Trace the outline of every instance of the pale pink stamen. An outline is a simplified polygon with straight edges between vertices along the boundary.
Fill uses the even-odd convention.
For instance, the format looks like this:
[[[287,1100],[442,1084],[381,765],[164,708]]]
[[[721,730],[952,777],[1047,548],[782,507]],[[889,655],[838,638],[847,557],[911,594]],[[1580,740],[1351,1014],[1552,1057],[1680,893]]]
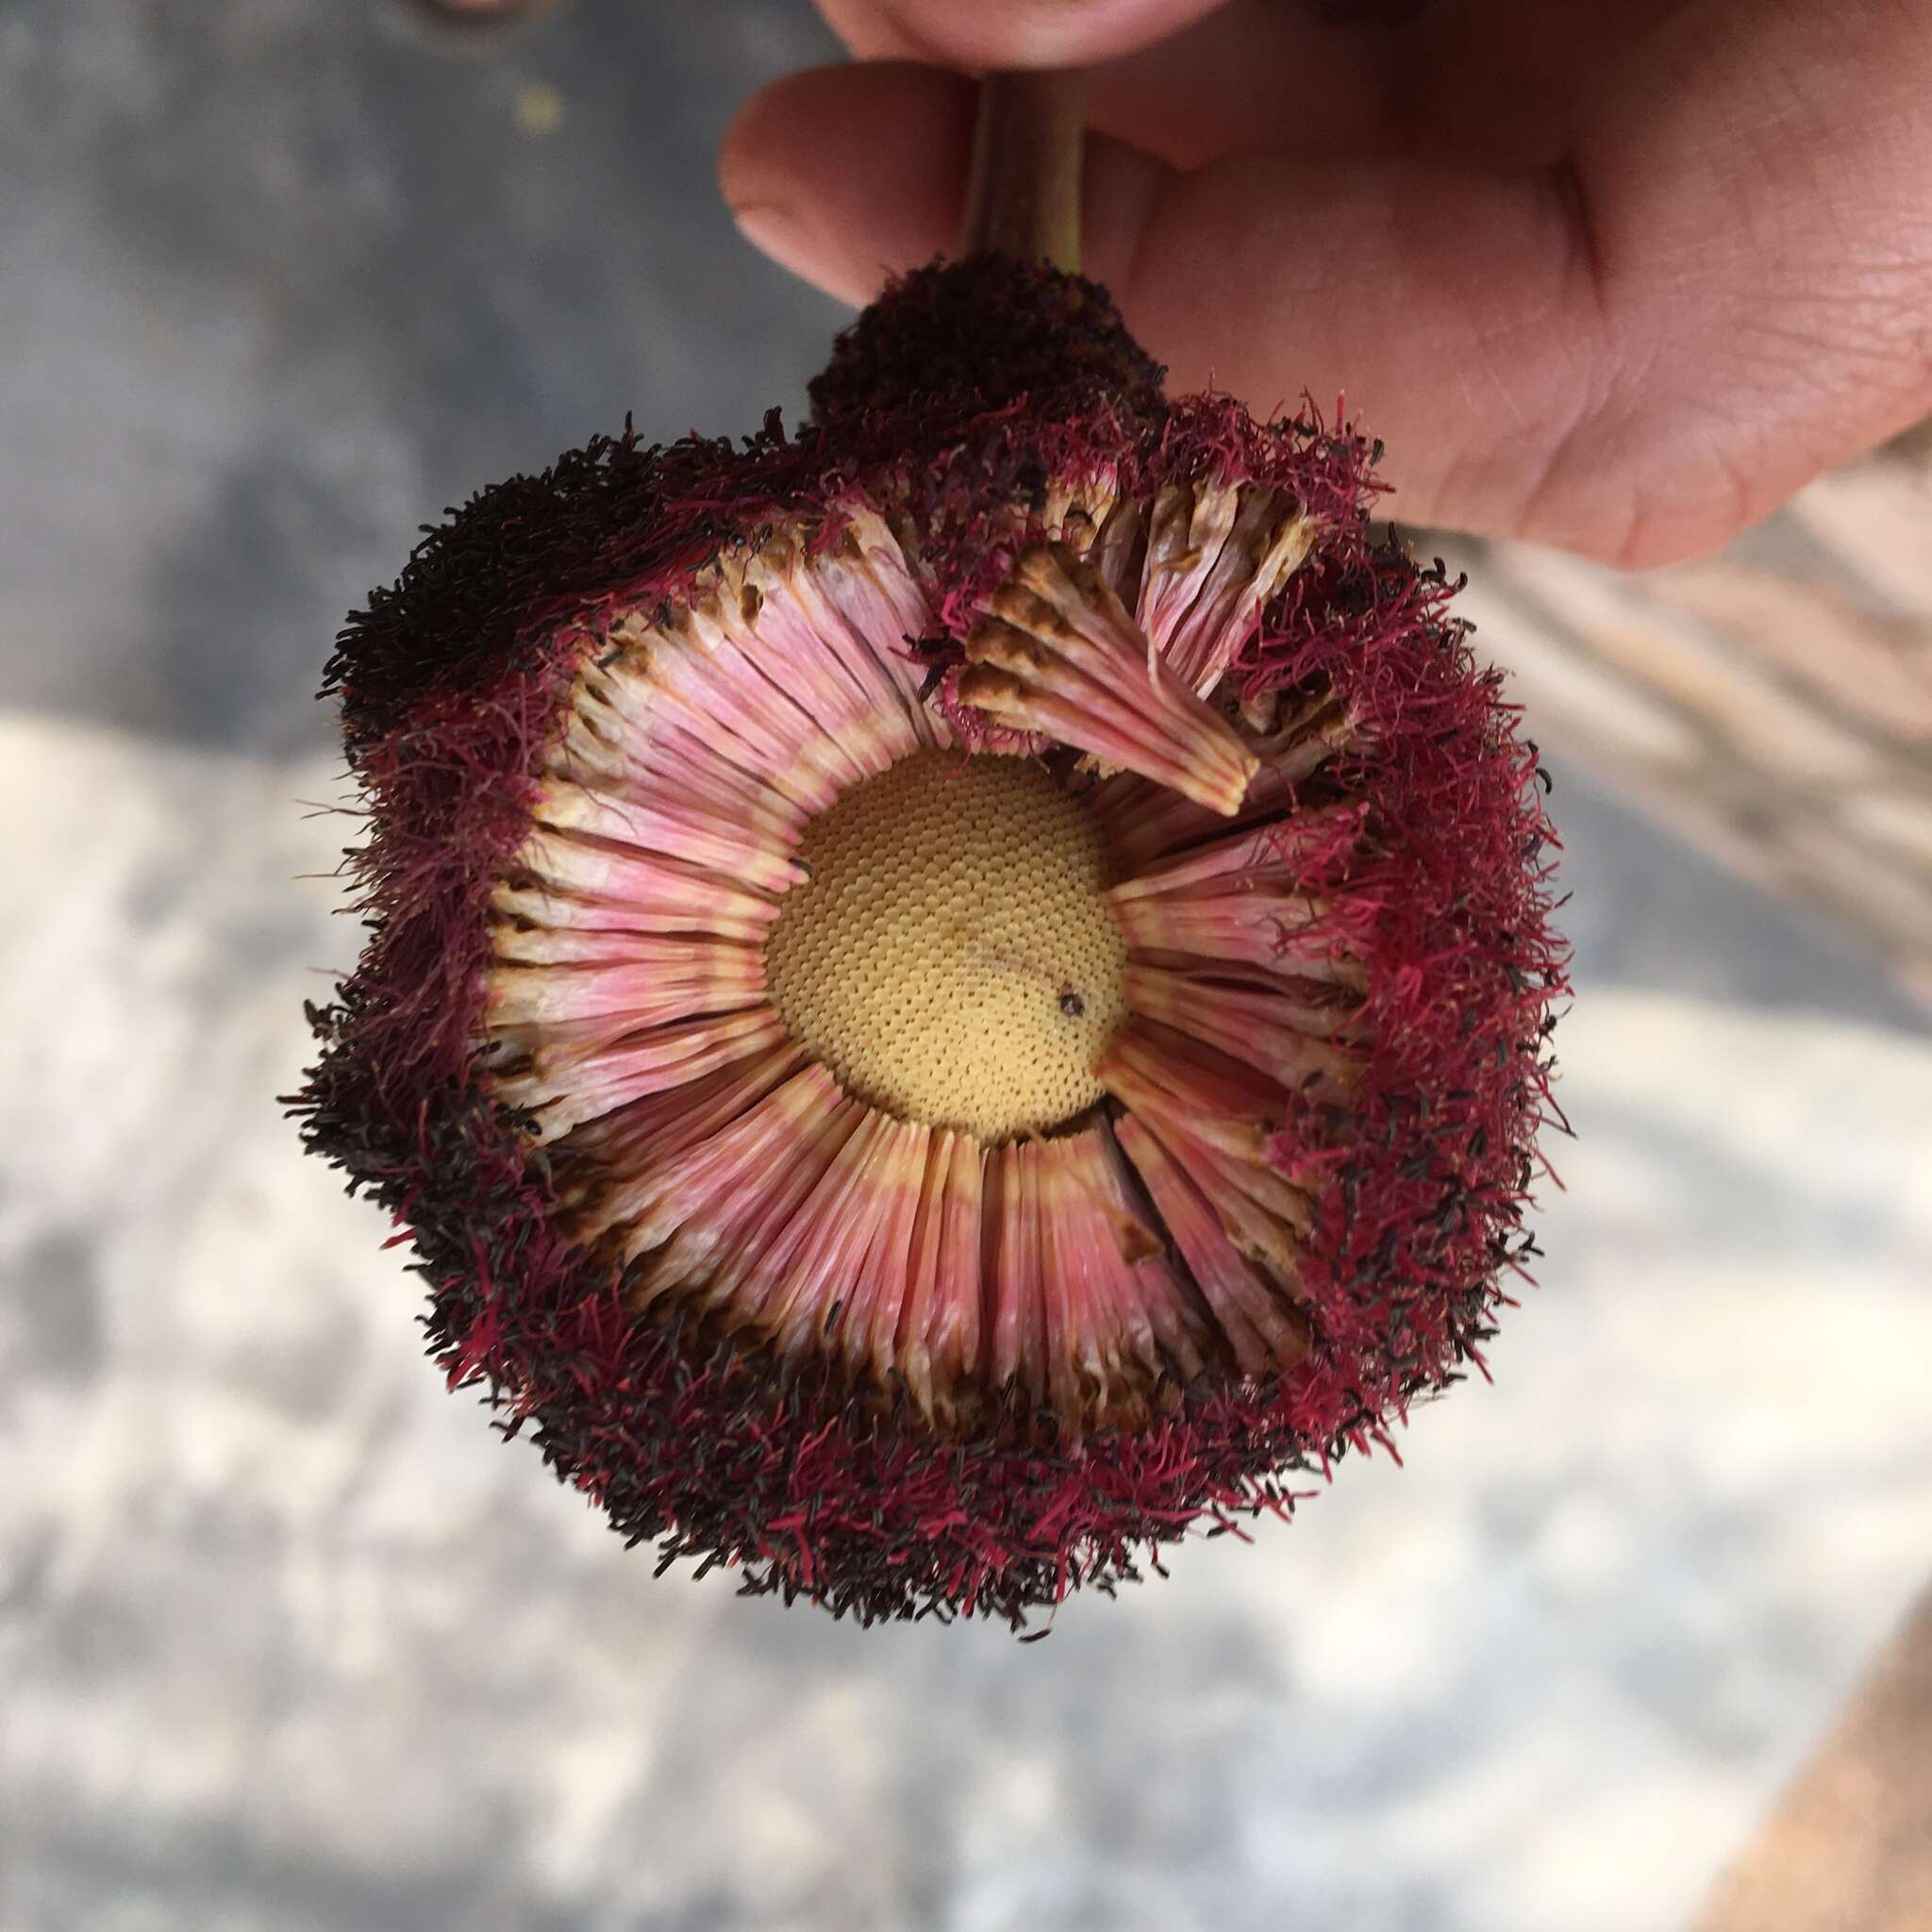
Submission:
[[[788,854],[814,807],[788,793],[759,769],[757,749],[723,731],[706,731],[704,723],[668,702],[651,708],[646,687],[632,691],[625,702],[642,710],[621,708],[622,688],[604,677],[586,674],[557,765],[562,775],[600,783],[625,797],[654,804],[667,798],[743,829],[746,836]]]
[[[1141,625],[1187,687],[1203,697],[1212,691],[1258,624],[1262,609],[1312,548],[1314,526],[1300,517],[1291,497],[1265,486],[1198,483],[1164,486],[1156,499],[1138,615]]]
[[[686,899],[670,892],[650,903],[639,904],[616,897],[555,889],[541,880],[515,884],[502,883],[491,891],[491,909],[500,922],[585,932],[679,934],[692,930],[696,922]],[[776,908],[763,907],[742,916],[712,912],[702,923],[711,937],[759,943],[767,931]]]
[[[810,1178],[810,1154],[819,1153],[828,1162],[842,1135],[857,1126],[865,1109],[842,1099],[824,1069],[808,1066],[717,1131],[649,1171],[613,1187],[600,1219],[605,1226],[622,1229],[626,1257],[640,1256],[679,1235],[700,1255],[715,1254],[739,1218],[768,1195],[759,1180]]]
[[[990,615],[965,641],[969,665],[957,683],[959,703],[982,709],[1009,729],[1042,731],[1108,763],[1141,773],[1225,814],[1237,810],[1257,762],[1224,719],[1184,688],[1158,657],[1098,570],[1061,545],[1040,545],[1024,555],[1011,580],[990,599]]]
[[[1305,1032],[1297,1023],[1297,1009],[1275,991],[1232,987],[1131,960],[1124,976],[1124,995],[1130,1010],[1145,1019],[1164,1024],[1253,1064],[1291,1090],[1305,1089],[1312,1083],[1337,1090],[1345,1089],[1353,1077],[1355,1062],[1338,1048]]]
[[[653,647],[643,670],[653,687],[679,699],[687,711],[714,730],[726,729],[756,755],[750,769],[818,810],[867,774],[864,760],[849,752],[805,709],[767,680],[740,648],[741,632],[714,597],[691,604],[661,647],[652,636]]]
[[[608,962],[563,964],[553,959],[532,964],[499,963],[491,976],[487,1023],[497,1032],[512,1026],[566,1027],[575,1023],[608,1024],[627,1019],[634,1025],[657,1024],[684,1015],[735,1010],[765,997],[765,969],[759,949],[705,938],[632,936],[629,955]]]
[[[813,690],[842,741],[858,735],[889,763],[919,748],[940,742],[944,728],[919,700],[919,674],[910,660],[906,630],[894,627],[898,619],[867,564],[841,546],[806,560],[793,547],[774,544],[758,560],[751,578],[764,592],[758,628],[763,637],[769,623],[778,626],[769,635],[789,681],[795,663],[824,666],[826,679]],[[835,672],[844,684],[843,702],[835,696],[830,675]],[[769,665],[774,659],[768,650],[759,660]],[[843,605],[834,595],[839,590],[848,593]],[[855,623],[846,606],[862,613]]]
[[[1325,901],[1277,886],[1235,884],[1227,890],[1196,893],[1158,893],[1110,901],[1121,934],[1135,948],[1288,968],[1289,962],[1325,958],[1341,950],[1335,939],[1317,931],[1328,908]]]
[[[703,955],[714,947],[743,948],[710,932],[641,933],[616,926],[540,925],[502,917],[491,922],[491,949],[497,962],[561,967],[629,963],[643,960],[661,960],[668,966]]]
[[[1261,1271],[1233,1245],[1206,1197],[1141,1122],[1129,1117],[1118,1125],[1121,1145],[1136,1168],[1202,1294],[1232,1345],[1241,1373],[1253,1375],[1291,1366],[1307,1353],[1310,1338],[1307,1320]]]
[[[868,776],[882,771],[924,742],[900,694],[863,642],[853,636],[803,580],[757,562],[745,578],[746,591],[759,593],[755,640],[740,646],[746,672],[769,681],[786,701],[805,712],[843,758]]]
[[[803,1051],[789,1042],[723,1066],[686,1086],[650,1094],[577,1125],[557,1150],[558,1168],[590,1174],[640,1174],[703,1141],[749,1111],[760,1100],[806,1066]],[[602,1190],[593,1182],[561,1188],[561,1196],[576,1207],[592,1200]]]
[[[724,1065],[769,1049],[790,1039],[776,1014],[766,1006],[745,1011],[647,1029],[585,1052],[539,1048],[528,1073],[500,1076],[497,1088],[507,1101],[538,1113],[545,1139],[649,1093],[686,1084]]]
[[[894,1344],[911,1291],[915,1231],[934,1138],[932,1130],[917,1123],[897,1121],[868,1181],[882,1195],[886,1209],[875,1224],[874,1238],[846,1294],[837,1324],[837,1342],[851,1374],[859,1374],[868,1365],[877,1385],[890,1388],[898,1370]]]
[[[1145,508],[1141,499],[1129,496],[1117,500],[1105,516],[1086,556],[1126,608],[1137,598],[1142,578],[1147,530]]]
[[[1139,1299],[1140,1318],[1152,1330],[1161,1360],[1183,1385],[1200,1373],[1211,1349],[1211,1329],[1182,1270],[1175,1269],[1168,1256],[1166,1235],[1157,1213],[1151,1214],[1111,1123],[1102,1118],[1091,1132],[1091,1156],[1083,1162],[1082,1176],[1115,1237],[1115,1247],[1124,1266],[1115,1281]]]
[[[545,781],[532,810],[535,822],[561,831],[575,831],[646,851],[658,851],[697,866],[711,869],[768,891],[780,892],[806,875],[788,855],[796,841],[796,829],[763,841],[741,820],[736,823],[708,814],[695,801],[663,784],[640,796],[628,788],[589,786],[554,775]]]
[[[1240,499],[1235,486],[1204,480],[1196,482],[1166,482],[1158,491],[1148,517],[1147,540],[1136,619],[1144,632],[1166,656],[1178,676],[1201,695],[1186,665],[1172,649],[1172,640],[1195,601],[1207,572],[1219,557],[1236,516]]]
[[[666,1277],[681,1279],[703,1307],[728,1310],[732,1324],[772,1335],[771,1302],[785,1286],[772,1272],[768,1258],[787,1238],[793,1222],[846,1147],[870,1129],[874,1117],[863,1105],[839,1093],[834,1083],[821,1112],[795,1120],[789,1137],[770,1143],[759,1152],[758,1162],[738,1168],[732,1185],[691,1206],[690,1218],[669,1245]]]
[[[748,662],[740,641],[756,642],[732,629],[715,583],[687,608],[668,608],[661,622],[635,614],[613,627],[603,654],[579,675],[577,709],[564,745],[569,763],[604,775],[641,777],[661,787],[670,758],[678,755],[710,775],[714,789],[764,801],[799,819],[822,809],[864,771],[803,710]]]
[[[518,863],[532,875],[532,889],[540,895],[563,894],[633,915],[627,923],[637,931],[706,931],[721,937],[760,938],[778,909],[776,898],[672,857],[540,827],[532,832],[518,852]],[[538,924],[590,923],[539,916]],[[514,911],[516,907],[499,904],[498,910]],[[626,922],[609,919],[594,923],[612,924]]]
[[[1033,1292],[1041,1307],[1047,1400],[1057,1415],[1072,1420],[1097,1409],[1108,1385],[1119,1375],[1118,1348],[1126,1339],[1111,1292],[1111,1281],[1086,1269],[1074,1227],[1081,1199],[1056,1142],[1033,1148],[1039,1224],[1038,1274]]]
[[[1158,860],[1235,828],[1277,823],[1296,809],[1296,789],[1353,737],[1344,710],[1324,701],[1267,740],[1253,742],[1261,762],[1237,812],[1231,816],[1210,811],[1181,793],[1126,773],[1108,777],[1090,793],[1091,807],[1104,830],[1116,876],[1134,876]]]
[[[857,1314],[862,1324],[870,1312],[855,1306],[873,1263],[884,1260],[883,1249],[899,1203],[898,1171],[909,1154],[923,1166],[924,1142],[930,1130],[872,1110],[841,1149],[818,1185],[793,1213],[781,1236],[759,1257],[755,1277],[735,1298],[791,1354],[820,1347],[842,1355],[847,1340],[845,1324]]]
[[[991,1375],[996,1389],[1012,1385],[1036,1402],[1043,1398],[1045,1324],[1040,1291],[1040,1210],[1037,1156],[1031,1143],[1015,1142],[989,1150],[982,1227],[988,1246],[985,1279],[991,1299]]]
[[[1126,772],[1108,775],[1089,793],[1090,807],[1104,833],[1116,876],[1136,875],[1152,864],[1208,839],[1218,839],[1233,830],[1277,823],[1293,803],[1291,789],[1275,767],[1264,761],[1251,780],[1240,809],[1232,815],[1209,810],[1186,796]]]
[[[943,724],[918,698],[924,673],[911,658],[910,642],[928,634],[938,622],[934,608],[908,567],[898,541],[875,511],[855,510],[838,538],[810,559],[825,598],[849,628],[866,642],[910,700],[915,724],[931,742],[943,746],[950,737]]]
[[[1229,1239],[1251,1259],[1265,1265],[1285,1283],[1291,1282],[1302,1239],[1312,1224],[1312,1200],[1262,1159],[1235,1157],[1208,1140],[1185,1131],[1172,1116],[1142,1115],[1141,1124],[1214,1208]]]
[[[1233,886],[1294,889],[1312,860],[1319,859],[1338,845],[1350,843],[1359,829],[1359,812],[1352,807],[1337,806],[1288,815],[1229,830],[1223,821],[1212,839],[1191,845],[1187,851],[1154,859],[1109,889],[1114,903],[1161,894],[1196,894]]]
[[[1120,1028],[1093,1067],[1096,1077],[1130,1110],[1174,1117],[1180,1124],[1243,1158],[1259,1158],[1284,1121],[1288,1095],[1257,1069],[1170,1030],[1137,1019]]]
[[[895,1356],[916,1398],[928,1412],[951,1413],[950,1391],[970,1379],[978,1368],[982,1324],[981,1266],[984,1149],[973,1136],[949,1130],[934,1136],[911,1242],[909,1282],[895,1340]]]
[[[1187,1291],[1166,1260],[1164,1241],[1135,1209],[1112,1163],[1118,1158],[1106,1127],[1098,1124],[1041,1147],[1042,1262],[1056,1301],[1058,1335],[1054,1356],[1084,1379],[1055,1399],[1066,1414],[1144,1413],[1151,1391],[1170,1369],[1183,1380],[1197,1373],[1203,1361],[1202,1341],[1186,1324]]]

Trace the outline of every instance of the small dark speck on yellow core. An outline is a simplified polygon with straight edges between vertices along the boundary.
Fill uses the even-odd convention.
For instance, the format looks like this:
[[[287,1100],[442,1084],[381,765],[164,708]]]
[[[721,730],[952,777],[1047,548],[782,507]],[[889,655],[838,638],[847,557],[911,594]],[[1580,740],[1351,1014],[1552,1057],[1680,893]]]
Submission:
[[[1102,844],[1088,808],[1030,759],[932,751],[917,754],[856,787],[807,826],[800,853],[811,875],[787,892],[766,945],[771,998],[794,1037],[855,1096],[904,1119],[967,1130],[989,1141],[1060,1125],[1102,1098],[1091,1066],[1124,1014],[1122,982],[1127,952],[1103,899]]]

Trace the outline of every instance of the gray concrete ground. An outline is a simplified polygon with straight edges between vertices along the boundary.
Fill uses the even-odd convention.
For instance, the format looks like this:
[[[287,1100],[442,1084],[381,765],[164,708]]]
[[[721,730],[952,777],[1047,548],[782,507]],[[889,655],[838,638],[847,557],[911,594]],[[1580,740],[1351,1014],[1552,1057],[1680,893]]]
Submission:
[[[578,3],[486,58],[450,53],[375,0],[19,0],[0,16],[0,759],[11,795],[0,840],[13,915],[0,930],[0,1928],[721,1928],[1316,1927],[1647,1932],[1683,1921],[1926,1568],[1932,1486],[1921,1365],[1932,1355],[1932,1049],[1922,1024],[1850,944],[1718,871],[1600,791],[1561,785],[1580,1002],[1561,1039],[1578,1144],[1547,1216],[1545,1279],[1495,1349],[1496,1383],[1419,1415],[1395,1466],[1355,1466],[1291,1527],[1183,1551],[1173,1582],[1071,1608],[1041,1646],[980,1629],[866,1633],[649,1572],[417,1357],[411,1277],[275,1113],[306,1051],[298,1008],[355,949],[325,879],[344,831],[301,804],[339,795],[314,682],[337,623],[447,502],[635,412],[647,434],[749,428],[771,401],[794,406],[841,313],[755,259],[715,202],[708,154],[736,97],[827,44],[804,5]]]

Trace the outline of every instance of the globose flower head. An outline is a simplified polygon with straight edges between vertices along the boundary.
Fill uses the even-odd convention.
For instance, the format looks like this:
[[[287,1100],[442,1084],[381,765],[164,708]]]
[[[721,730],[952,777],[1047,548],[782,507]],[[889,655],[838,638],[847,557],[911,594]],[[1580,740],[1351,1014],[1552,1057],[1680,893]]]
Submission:
[[[805,428],[647,449],[627,431],[485,491],[421,541],[400,580],[350,620],[329,672],[368,824],[353,862],[370,928],[362,960],[315,1023],[323,1050],[298,1105],[308,1142],[396,1217],[428,1285],[431,1349],[631,1539],[859,1617],[1027,1611],[1129,1576],[1182,1533],[1290,1507],[1292,1491],[1478,1361],[1523,1233],[1563,961],[1553,935],[1536,756],[1449,607],[1453,585],[1371,526],[1376,452],[1343,423],[1257,419],[1224,394],[1170,398],[1103,291],[1079,276],[988,254],[906,275],[839,341]]]

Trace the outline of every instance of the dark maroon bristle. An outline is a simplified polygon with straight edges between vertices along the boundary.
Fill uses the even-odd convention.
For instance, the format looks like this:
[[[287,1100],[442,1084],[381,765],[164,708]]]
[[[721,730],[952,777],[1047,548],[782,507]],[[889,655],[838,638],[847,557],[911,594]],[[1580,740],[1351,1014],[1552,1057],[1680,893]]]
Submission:
[[[597,1500],[625,1538],[737,1571],[745,1591],[804,1597],[861,1619],[983,1613],[1013,1623],[1087,1585],[1108,1591],[1191,1526],[1292,1509],[1294,1482],[1379,1441],[1415,1398],[1457,1377],[1491,1331],[1504,1274],[1533,1251],[1522,1225],[1548,1091],[1547,1042],[1566,961],[1550,927],[1549,840],[1535,753],[1449,608],[1455,585],[1371,530],[1372,451],[1349,427],[1307,417],[1263,425],[1221,395],[1168,403],[1103,291],[1077,279],[984,262],[907,277],[844,338],[813,391],[819,420],[789,437],[775,417],[742,445],[695,440],[651,450],[625,432],[485,491],[422,539],[398,582],[349,620],[327,673],[366,808],[367,841],[350,858],[370,936],[362,962],[313,1021],[322,1054],[293,1108],[306,1140],[408,1230],[429,1288],[428,1344],[453,1387],[483,1386],[508,1436],[529,1430],[558,1474]],[[1012,1427],[990,1406],[965,1435],[932,1429],[909,1403],[857,1392],[830,1358],[780,1357],[677,1307],[652,1320],[635,1313],[625,1265],[571,1239],[550,1153],[490,1084],[476,1044],[491,958],[490,896],[529,829],[536,784],[578,676],[625,613],[680,603],[719,551],[782,519],[835,542],[852,511],[890,501],[926,583],[938,627],[921,644],[943,671],[995,587],[1039,541],[1050,484],[1105,477],[1123,498],[1193,477],[1262,484],[1284,492],[1316,537],[1232,662],[1233,685],[1257,707],[1332,706],[1350,728],[1307,796],[1354,807],[1309,817],[1294,862],[1359,982],[1346,1097],[1314,1084],[1293,1094],[1270,1151],[1274,1166],[1318,1203],[1300,1265],[1313,1347],[1291,1368],[1253,1380],[1203,1373],[1141,1426],[1078,1435],[1036,1413]]]
[[[859,424],[909,409],[936,409],[943,416],[996,411],[1024,397],[1036,411],[1046,406],[1084,414],[1101,395],[1122,411],[1161,413],[1163,371],[1130,336],[1111,296],[1097,283],[1042,266],[1027,267],[1001,257],[978,256],[958,263],[936,263],[900,277],[836,341],[827,368],[808,385],[815,418],[826,425]]]

